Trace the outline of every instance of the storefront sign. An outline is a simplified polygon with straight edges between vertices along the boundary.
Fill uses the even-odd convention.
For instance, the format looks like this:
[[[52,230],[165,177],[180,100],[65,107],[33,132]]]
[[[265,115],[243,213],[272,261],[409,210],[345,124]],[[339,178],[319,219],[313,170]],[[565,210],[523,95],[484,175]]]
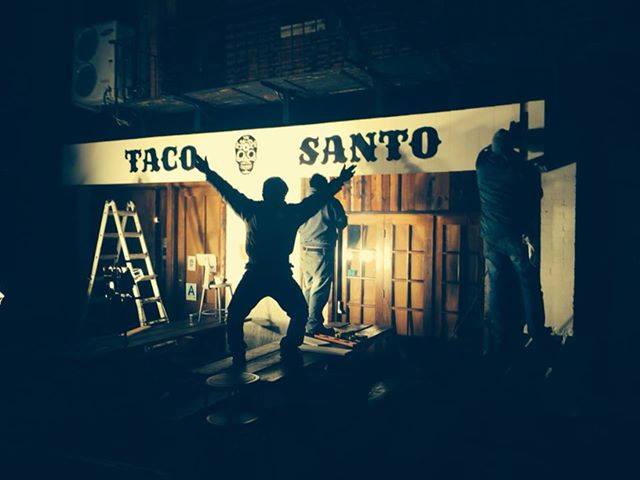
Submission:
[[[436,172],[473,170],[478,152],[490,143],[493,133],[500,128],[508,128],[510,122],[519,118],[519,105],[507,105],[464,110],[296,126],[147,138],[73,145],[64,148],[63,179],[65,184],[76,185],[194,182],[204,181],[204,176],[194,169],[194,159],[199,156],[208,159],[210,166],[230,181],[262,180],[270,176],[295,177],[308,177],[315,173],[335,175],[343,165],[358,165],[357,174]],[[529,102],[529,113],[543,111],[544,101]]]

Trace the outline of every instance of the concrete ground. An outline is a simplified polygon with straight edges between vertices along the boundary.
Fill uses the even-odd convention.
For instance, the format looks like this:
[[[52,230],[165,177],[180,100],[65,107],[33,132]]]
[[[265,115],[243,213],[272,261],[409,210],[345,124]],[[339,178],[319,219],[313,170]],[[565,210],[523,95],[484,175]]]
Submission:
[[[201,386],[201,380],[189,373],[191,368],[207,361],[207,341],[192,344],[185,340],[180,346],[150,354],[127,353],[90,362],[58,357],[45,358],[35,355],[15,366],[3,358],[5,370],[2,404],[2,478],[167,479],[224,478],[426,478],[636,478],[631,472],[637,453],[640,415],[634,415],[631,395],[596,395],[570,346],[566,347],[550,379],[529,376],[523,366],[506,378],[489,374],[475,353],[461,346],[399,338],[389,348],[350,362],[338,362],[295,375],[276,385],[258,385],[242,395],[235,406],[260,413],[260,421],[241,428],[221,429],[205,423],[206,409],[183,419],[171,418],[177,406]]]

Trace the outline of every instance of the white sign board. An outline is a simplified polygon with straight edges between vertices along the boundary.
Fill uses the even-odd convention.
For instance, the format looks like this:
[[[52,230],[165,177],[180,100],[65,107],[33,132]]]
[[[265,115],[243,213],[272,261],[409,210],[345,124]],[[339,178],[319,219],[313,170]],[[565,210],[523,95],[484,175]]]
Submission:
[[[205,181],[204,176],[192,167],[195,156],[206,157],[213,168],[233,185],[254,184],[272,176],[307,178],[313,174],[336,175],[342,166],[356,164],[358,175],[425,172],[444,172],[473,170],[478,152],[489,143],[496,130],[508,127],[510,122],[519,119],[519,104],[506,105],[453,111],[305,125],[134,139],[65,146],[63,158],[63,182],[68,185],[163,183]],[[529,113],[543,111],[544,101],[535,101],[528,104]]]
[[[197,291],[196,284],[194,283],[186,283],[186,300],[189,301],[197,301]]]
[[[187,271],[196,271],[196,256],[187,256]]]

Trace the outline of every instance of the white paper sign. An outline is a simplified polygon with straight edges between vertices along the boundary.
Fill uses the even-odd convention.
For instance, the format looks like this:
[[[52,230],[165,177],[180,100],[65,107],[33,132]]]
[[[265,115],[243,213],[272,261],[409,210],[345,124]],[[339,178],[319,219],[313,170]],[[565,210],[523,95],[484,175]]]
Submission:
[[[453,111],[305,125],[135,139],[72,145],[65,147],[63,154],[63,182],[69,185],[161,183],[205,181],[204,175],[192,168],[195,156],[207,158],[211,167],[234,185],[258,183],[271,176],[304,178],[316,173],[334,177],[344,165],[357,165],[358,175],[425,172],[444,172],[473,170],[478,152],[490,143],[495,130],[509,127],[509,122],[519,119],[519,104],[506,105]],[[528,103],[529,114],[544,110],[544,101]]]
[[[189,301],[197,301],[197,291],[196,284],[194,283],[186,283],[186,300]]]
[[[187,256],[187,271],[196,271],[196,264],[197,264],[196,260],[196,256]]]

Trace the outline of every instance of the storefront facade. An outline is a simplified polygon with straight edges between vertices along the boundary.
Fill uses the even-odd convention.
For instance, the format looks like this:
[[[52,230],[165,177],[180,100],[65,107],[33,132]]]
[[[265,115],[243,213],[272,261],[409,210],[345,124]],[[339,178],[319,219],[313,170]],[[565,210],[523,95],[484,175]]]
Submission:
[[[281,176],[289,186],[288,202],[296,202],[305,196],[308,177],[314,173],[335,176],[343,165],[357,164],[357,175],[338,195],[350,218],[340,243],[332,315],[341,312],[340,320],[391,325],[402,335],[453,337],[480,328],[483,302],[483,266],[474,173],[476,154],[490,142],[494,132],[519,119],[520,104],[455,111],[299,126],[149,138],[75,145],[65,148],[63,169],[65,181],[76,203],[78,223],[77,267],[83,279],[88,276],[102,203],[107,199],[136,202],[171,318],[183,319],[197,308],[201,292],[202,271],[191,259],[199,253],[214,253],[218,260],[218,273],[236,284],[244,269],[244,225],[193,167],[195,155],[207,158],[213,168],[238,189],[252,198],[259,198],[263,180],[271,176]],[[267,298],[251,315],[281,321],[284,316],[275,303]],[[530,127],[544,126],[544,101],[528,103]],[[543,256],[543,272],[552,269],[557,259]],[[297,249],[291,257],[298,276],[299,254]],[[187,293],[196,285],[196,299]]]

